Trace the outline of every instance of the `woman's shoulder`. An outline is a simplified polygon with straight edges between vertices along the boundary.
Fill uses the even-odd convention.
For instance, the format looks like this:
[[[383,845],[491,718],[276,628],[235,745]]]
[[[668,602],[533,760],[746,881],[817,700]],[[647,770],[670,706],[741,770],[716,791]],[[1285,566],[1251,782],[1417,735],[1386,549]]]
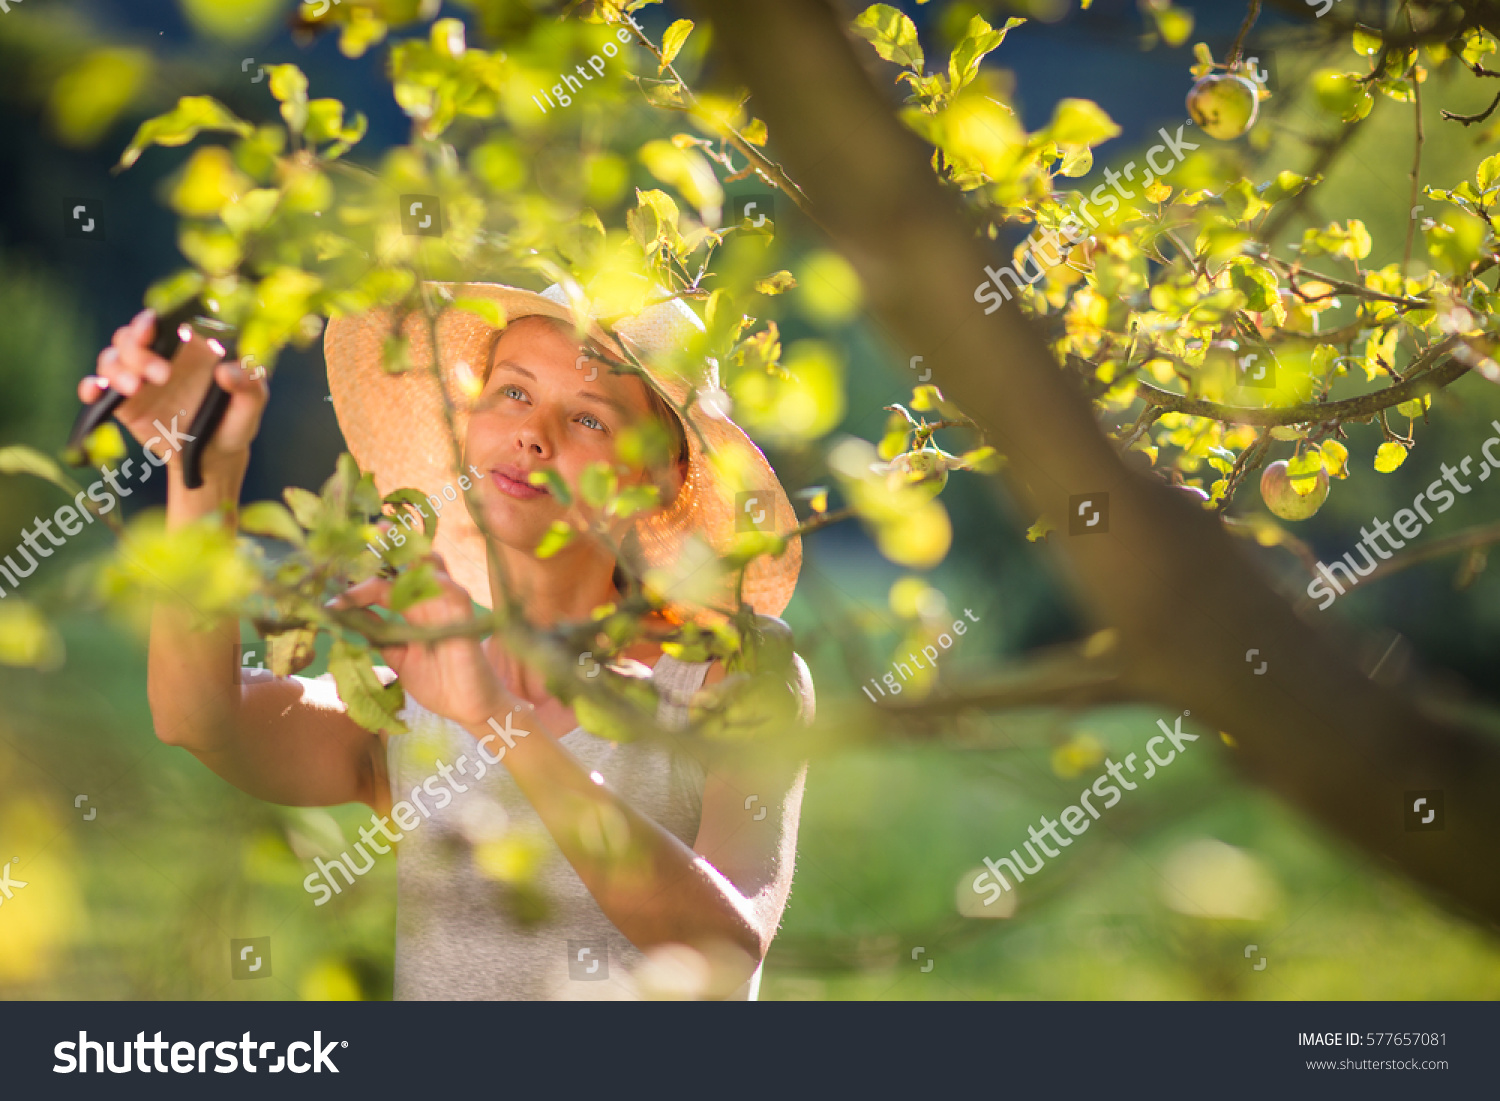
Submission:
[[[686,676],[694,682],[694,687],[709,687],[722,681],[727,674],[723,664],[716,661],[697,663],[684,663],[664,655],[657,667],[658,672],[663,669],[662,662],[667,662],[666,669],[671,671],[662,680],[674,684],[681,677]],[[794,652],[792,656],[792,664],[787,684],[797,699],[800,720],[809,724],[814,721],[816,702],[814,685],[809,668],[802,657]]]
[[[810,724],[814,720],[816,704],[814,685],[808,666],[800,654],[793,653],[794,679],[790,683],[799,700],[799,711],[803,721]]]

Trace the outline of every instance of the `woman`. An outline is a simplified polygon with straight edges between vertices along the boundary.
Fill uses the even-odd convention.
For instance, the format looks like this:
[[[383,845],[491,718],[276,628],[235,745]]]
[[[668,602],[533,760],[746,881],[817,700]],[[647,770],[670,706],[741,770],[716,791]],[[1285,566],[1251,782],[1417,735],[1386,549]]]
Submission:
[[[567,706],[546,692],[540,675],[493,638],[395,646],[381,652],[406,694],[408,735],[376,736],[350,720],[331,682],[240,670],[238,623],[197,631],[185,610],[160,604],[155,611],[150,639],[149,696],[159,738],[187,749],[227,781],[264,800],[290,805],[368,804],[376,813],[347,865],[360,872],[399,835],[396,998],[614,998],[638,996],[643,951],[685,991],[751,999],[790,890],[804,769],[788,764],[709,770],[681,740],[604,741],[582,729]],[[608,369],[623,360],[621,346],[595,324],[581,345],[563,296],[478,283],[433,292],[494,301],[509,323],[498,331],[470,310],[447,308],[436,321],[437,371],[421,317],[405,318],[414,369],[393,376],[382,369],[383,347],[398,328],[386,311],[332,321],[324,341],[332,396],[349,449],[383,492],[409,485],[431,495],[429,509],[467,497],[442,512],[433,560],[442,594],[409,608],[404,618],[417,627],[462,624],[502,581],[537,628],[581,620],[618,597],[615,557],[599,540],[581,537],[545,560],[533,551],[555,520],[582,517],[529,477],[549,469],[573,486],[590,462],[615,462],[621,435],[657,418],[674,439],[671,461],[623,480],[658,485],[662,504],[614,534],[650,565],[670,569],[695,542],[722,548],[734,528],[734,490],[721,471],[744,470],[780,530],[796,523],[765,458],[733,424],[695,406],[687,426],[638,375]],[[79,393],[89,403],[110,386],[128,395],[117,416],[144,446],[154,418],[197,407],[212,377],[232,395],[228,412],[203,457],[203,487],[186,490],[176,455],[169,457],[168,526],[175,528],[235,505],[267,395],[266,382],[195,338],[168,363],[148,351],[155,319],[148,310],[117,332]],[[703,326],[689,308],[674,298],[614,327],[655,383],[681,405],[687,383],[655,366]],[[495,840],[537,837],[548,855],[539,877],[550,920],[526,921],[475,864]],[[724,677],[718,664],[679,662],[643,641],[624,655],[652,666],[664,731],[682,724],[693,692]],[[743,595],[759,613],[778,614],[789,600],[801,557],[794,539],[782,557],[756,560]],[[337,598],[349,609],[386,605],[393,583],[377,577]],[[803,721],[811,716],[811,685],[800,659],[794,662]],[[358,889],[340,865],[318,865],[334,890]],[[439,773],[444,797],[424,797]]]

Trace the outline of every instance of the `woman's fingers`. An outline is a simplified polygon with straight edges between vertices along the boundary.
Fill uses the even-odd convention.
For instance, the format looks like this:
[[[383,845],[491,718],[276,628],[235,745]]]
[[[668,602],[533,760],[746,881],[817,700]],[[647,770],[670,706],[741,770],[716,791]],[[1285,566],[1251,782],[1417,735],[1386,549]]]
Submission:
[[[329,602],[329,606],[339,610],[366,608],[372,605],[387,606],[393,582],[385,578],[375,577],[353,586]]]
[[[101,352],[96,364],[97,375],[105,380],[110,388],[131,397],[139,391],[141,384],[139,373],[125,364],[117,346],[113,345]]]
[[[79,382],[77,393],[81,402],[86,405],[91,405],[101,397],[108,387],[107,381],[101,377],[96,375],[87,376]]]
[[[217,365],[214,376],[219,385],[232,397],[215,439],[217,445],[227,451],[248,449],[256,434],[268,399],[268,389],[263,370],[247,370],[241,362],[225,361]]]

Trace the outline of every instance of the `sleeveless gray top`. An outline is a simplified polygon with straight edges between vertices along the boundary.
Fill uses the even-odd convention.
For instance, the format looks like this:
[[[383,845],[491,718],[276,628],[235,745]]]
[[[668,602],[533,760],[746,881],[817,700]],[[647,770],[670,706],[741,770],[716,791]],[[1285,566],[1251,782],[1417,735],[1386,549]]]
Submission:
[[[402,716],[411,732],[388,738],[387,757],[393,801],[412,801],[415,787],[427,815],[397,846],[398,893],[394,993],[397,1000],[621,1000],[641,997],[632,974],[646,959],[608,920],[501,763],[481,766],[476,740],[463,728],[426,710],[408,695]],[[577,728],[557,739],[588,771],[597,771],[624,800],[692,847],[699,827],[705,770],[680,744],[616,743]],[[688,699],[701,687],[710,665],[679,662],[664,654],[654,667],[653,682],[661,697],[658,718],[666,730],[677,729],[686,721]],[[733,996],[744,1001],[756,997],[760,970]],[[530,711],[517,711],[514,726],[528,730]],[[446,763],[450,780],[439,772]]]

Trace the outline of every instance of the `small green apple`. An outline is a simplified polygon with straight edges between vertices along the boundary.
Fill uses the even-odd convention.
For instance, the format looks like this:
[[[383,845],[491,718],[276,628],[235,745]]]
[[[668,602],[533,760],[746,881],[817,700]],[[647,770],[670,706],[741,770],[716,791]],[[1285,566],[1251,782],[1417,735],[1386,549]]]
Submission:
[[[1293,487],[1287,462],[1283,460],[1269,464],[1262,475],[1260,488],[1263,500],[1272,513],[1283,520],[1294,521],[1304,520],[1317,513],[1329,494],[1329,480],[1326,470],[1319,470],[1314,490],[1306,495],[1299,494]]]
[[[1199,79],[1187,96],[1187,108],[1194,121],[1211,137],[1225,141],[1233,140],[1247,133],[1257,118],[1259,98],[1255,84],[1244,77],[1224,74],[1210,74]]]
[[[930,447],[902,453],[886,464],[874,464],[872,469],[886,476],[887,486],[893,493],[905,489],[917,489],[926,500],[936,497],[946,485],[949,475],[947,458],[939,451]]]

